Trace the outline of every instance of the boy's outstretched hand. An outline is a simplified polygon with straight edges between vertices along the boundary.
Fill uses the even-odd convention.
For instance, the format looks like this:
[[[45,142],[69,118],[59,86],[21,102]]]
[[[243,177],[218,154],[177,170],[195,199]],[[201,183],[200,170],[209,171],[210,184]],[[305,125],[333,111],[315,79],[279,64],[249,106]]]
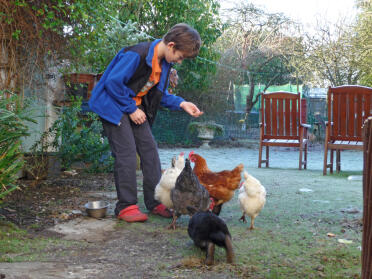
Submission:
[[[182,101],[184,102],[181,102],[180,106],[183,110],[189,114],[194,117],[198,117],[202,115],[203,113],[204,112],[200,111],[196,105],[190,102]]]

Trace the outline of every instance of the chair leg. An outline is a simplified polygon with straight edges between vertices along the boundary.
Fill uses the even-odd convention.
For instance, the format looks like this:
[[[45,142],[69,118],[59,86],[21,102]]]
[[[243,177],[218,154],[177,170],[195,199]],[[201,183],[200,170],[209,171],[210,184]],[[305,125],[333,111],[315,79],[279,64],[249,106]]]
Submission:
[[[266,167],[269,167],[269,146],[266,146]]]
[[[303,152],[303,144],[301,141],[299,148],[299,170],[303,169],[302,168],[302,164],[303,164],[302,160]]]
[[[328,147],[327,143],[325,143],[324,150],[324,155],[323,170],[323,175],[327,175],[327,163],[328,165],[327,161],[328,157],[327,159],[328,153]]]
[[[306,171],[307,167],[307,156],[308,142],[306,142],[304,152],[304,168]]]
[[[325,131],[324,151],[324,155],[323,170],[323,175],[327,175],[328,161],[328,157],[327,159],[328,153],[328,147],[330,131],[330,127],[327,122],[326,124]]]
[[[341,162],[340,164],[341,156],[341,150],[337,150],[336,153],[336,170],[338,174],[340,172]]]
[[[260,141],[259,148],[259,155],[258,164],[258,168],[261,168],[262,162],[262,144]]]
[[[331,149],[330,152],[330,173],[333,174],[333,168],[334,154],[334,149]]]

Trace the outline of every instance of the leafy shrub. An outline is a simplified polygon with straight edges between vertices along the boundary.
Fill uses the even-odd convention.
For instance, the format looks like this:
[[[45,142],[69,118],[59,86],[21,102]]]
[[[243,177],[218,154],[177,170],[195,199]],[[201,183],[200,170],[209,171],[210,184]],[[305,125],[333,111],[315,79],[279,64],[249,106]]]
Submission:
[[[17,188],[16,181],[18,179],[17,174],[22,167],[24,163],[20,147],[21,143],[21,137],[29,135],[26,123],[28,121],[35,122],[26,116],[28,115],[27,107],[21,104],[18,96],[7,91],[0,90],[0,200]]]
[[[56,150],[56,155],[60,160],[62,169],[70,169],[73,163],[80,162],[85,163],[89,172],[101,172],[112,170],[113,160],[109,153],[109,145],[107,139],[102,136],[102,125],[97,115],[89,112],[84,114],[81,111],[82,98],[76,98],[72,97],[70,106],[63,107],[59,117],[48,131],[40,140],[51,138],[51,146]],[[43,146],[41,142],[39,142],[40,147]]]

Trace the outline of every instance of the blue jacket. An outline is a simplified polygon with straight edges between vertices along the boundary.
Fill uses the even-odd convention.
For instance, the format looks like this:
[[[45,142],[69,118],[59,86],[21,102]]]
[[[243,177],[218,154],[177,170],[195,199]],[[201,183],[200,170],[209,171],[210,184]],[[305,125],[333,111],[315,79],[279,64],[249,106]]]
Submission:
[[[141,89],[146,82],[148,77],[144,80],[137,82],[136,86],[129,86],[134,83],[131,79],[134,75],[138,76],[138,72],[145,72],[142,68],[142,64],[147,68],[146,72],[151,74],[152,64],[152,60],[154,53],[154,47],[162,40],[156,40],[151,42],[148,48],[148,52],[143,55],[134,48],[122,49],[114,58],[110,63],[103,75],[93,90],[89,102],[90,109],[104,119],[114,124],[119,125],[122,117],[124,113],[131,114],[137,109],[136,102],[132,99],[139,92],[135,92],[130,88],[137,88]],[[169,82],[168,78],[170,69],[172,65],[164,59],[161,62],[162,71],[159,83],[155,86],[158,92],[162,93],[160,105],[168,108],[172,110],[180,110],[180,103],[185,99],[171,94],[167,90]],[[146,59],[141,63],[141,60]]]

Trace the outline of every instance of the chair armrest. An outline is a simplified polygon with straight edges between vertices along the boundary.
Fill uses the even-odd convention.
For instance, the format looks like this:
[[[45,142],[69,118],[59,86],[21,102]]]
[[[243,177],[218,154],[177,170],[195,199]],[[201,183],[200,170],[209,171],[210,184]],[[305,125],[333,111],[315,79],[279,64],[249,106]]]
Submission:
[[[305,128],[309,128],[307,129],[311,128],[311,125],[309,124],[301,123],[300,125]]]

